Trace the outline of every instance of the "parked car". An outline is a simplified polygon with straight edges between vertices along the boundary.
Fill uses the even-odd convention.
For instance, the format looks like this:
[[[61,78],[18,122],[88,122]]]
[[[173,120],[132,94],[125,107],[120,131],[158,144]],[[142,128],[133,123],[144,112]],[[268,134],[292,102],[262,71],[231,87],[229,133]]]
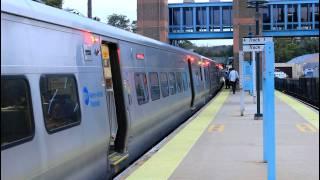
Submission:
[[[289,76],[287,74],[281,71],[276,71],[275,73],[275,77],[282,79],[286,78]]]

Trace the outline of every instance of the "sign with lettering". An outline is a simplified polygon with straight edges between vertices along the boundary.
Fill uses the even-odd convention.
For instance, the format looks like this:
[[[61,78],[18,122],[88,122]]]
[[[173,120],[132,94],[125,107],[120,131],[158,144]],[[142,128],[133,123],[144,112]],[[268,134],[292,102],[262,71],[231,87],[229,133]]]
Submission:
[[[267,42],[272,42],[273,40],[273,38],[271,37],[259,37],[255,38],[243,38],[243,45],[247,45],[252,44],[252,45],[265,44]]]
[[[264,45],[243,45],[243,51],[246,52],[257,52],[265,50],[264,49]]]

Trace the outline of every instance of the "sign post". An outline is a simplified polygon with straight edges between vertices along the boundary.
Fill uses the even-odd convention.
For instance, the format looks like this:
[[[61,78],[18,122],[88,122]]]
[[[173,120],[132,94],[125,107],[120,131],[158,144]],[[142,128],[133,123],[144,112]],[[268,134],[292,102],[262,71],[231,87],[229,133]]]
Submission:
[[[245,70],[243,66],[244,60],[244,54],[241,50],[239,53],[240,75],[241,76],[240,79],[240,88],[241,92],[240,99],[240,115],[243,116],[244,114],[245,107],[244,106],[244,85],[245,81],[244,77]]]
[[[258,120],[262,119],[262,113],[260,113],[260,59],[260,52],[263,51],[263,46],[259,46],[262,45],[263,45],[267,42],[268,42],[272,41],[272,37],[253,37],[255,38],[249,37],[251,38],[243,38],[243,51],[247,51],[251,52],[256,53],[256,57],[255,55],[256,61],[256,84],[257,102],[257,112],[254,116],[254,120]],[[250,46],[245,46],[248,45]],[[259,32],[258,30],[257,32]]]
[[[264,126],[263,124],[264,134],[264,149],[265,159],[268,163],[268,180],[275,180],[276,178],[275,149],[275,114],[274,91],[274,61],[275,57],[274,50],[274,42],[266,42],[265,47],[264,56],[265,64],[264,68],[263,77],[263,109],[264,115],[263,120]]]
[[[253,60],[249,60],[249,61],[244,59],[244,53],[245,52],[241,51],[239,53],[239,65],[240,63],[239,69],[240,81],[239,85],[240,89],[240,113],[242,117],[244,114],[245,109],[244,96],[246,91],[249,91],[249,94],[253,96],[254,87],[253,84],[252,80],[254,76],[253,77],[252,70],[252,64],[253,63],[249,62]]]
[[[253,87],[256,87],[256,75],[255,77],[256,71],[256,67],[255,54],[254,52],[250,52],[252,53],[252,76],[253,92],[253,102],[256,103],[256,89]]]
[[[268,163],[268,180],[276,180],[276,171],[275,138],[275,119],[274,88],[274,61],[275,57],[274,52],[274,44],[271,38],[243,38],[243,52],[262,52],[264,65],[263,72],[263,114],[264,112],[263,121],[263,157],[264,161]]]

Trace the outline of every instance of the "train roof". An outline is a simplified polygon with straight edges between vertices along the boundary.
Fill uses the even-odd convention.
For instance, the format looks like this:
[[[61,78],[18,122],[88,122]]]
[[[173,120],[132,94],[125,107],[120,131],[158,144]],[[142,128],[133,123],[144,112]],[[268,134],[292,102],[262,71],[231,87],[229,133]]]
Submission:
[[[202,59],[203,59],[214,62],[215,63],[219,63],[213,59],[211,59],[207,57],[200,55]]]
[[[1,0],[1,12],[4,12],[33,19],[50,23],[67,27],[89,32],[124,41],[126,41],[149,46],[173,51],[177,51],[198,56],[198,54],[188,51],[184,49],[173,46],[144,36],[133,33],[117,28],[107,24],[84,17],[56,8],[45,5],[41,3],[36,2],[29,0]]]

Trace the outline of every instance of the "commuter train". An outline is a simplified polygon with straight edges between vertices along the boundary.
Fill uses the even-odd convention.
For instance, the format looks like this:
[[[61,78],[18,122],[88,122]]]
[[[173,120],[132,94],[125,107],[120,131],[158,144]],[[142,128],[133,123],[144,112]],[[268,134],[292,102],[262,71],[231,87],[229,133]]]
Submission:
[[[1,0],[1,180],[18,179],[109,179],[130,164],[174,129],[207,102],[222,86],[220,70],[216,62],[200,55],[92,20],[29,0]]]

